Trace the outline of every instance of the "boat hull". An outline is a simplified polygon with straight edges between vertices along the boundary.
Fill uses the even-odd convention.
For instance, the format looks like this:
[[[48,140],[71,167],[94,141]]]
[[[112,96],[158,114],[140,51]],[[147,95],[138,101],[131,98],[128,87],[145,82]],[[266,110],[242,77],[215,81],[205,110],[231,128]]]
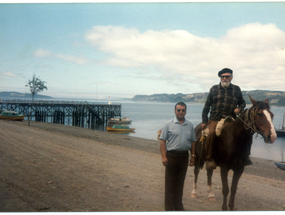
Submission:
[[[117,128],[109,127],[107,125],[107,131],[122,132],[132,132],[136,129],[135,128],[125,129],[121,128]]]
[[[21,116],[14,116],[16,117],[10,116],[1,116],[0,114],[0,119],[6,120],[19,121],[23,121],[25,117],[25,115]]]
[[[277,167],[283,170],[285,170],[285,164],[283,161],[282,163],[274,162]]]

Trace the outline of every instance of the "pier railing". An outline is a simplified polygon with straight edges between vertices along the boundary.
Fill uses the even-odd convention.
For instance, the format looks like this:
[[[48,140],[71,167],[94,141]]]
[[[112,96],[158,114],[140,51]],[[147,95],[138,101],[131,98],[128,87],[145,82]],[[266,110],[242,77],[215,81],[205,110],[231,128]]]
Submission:
[[[121,104],[102,104],[85,102],[71,101],[49,100],[33,100],[35,101],[30,100],[14,99],[10,100],[4,99],[0,99],[0,110],[10,110],[15,111],[26,116],[25,120],[37,121],[48,122],[70,125],[82,127],[92,128],[93,129],[102,124],[107,124],[108,118],[117,117],[121,117]]]

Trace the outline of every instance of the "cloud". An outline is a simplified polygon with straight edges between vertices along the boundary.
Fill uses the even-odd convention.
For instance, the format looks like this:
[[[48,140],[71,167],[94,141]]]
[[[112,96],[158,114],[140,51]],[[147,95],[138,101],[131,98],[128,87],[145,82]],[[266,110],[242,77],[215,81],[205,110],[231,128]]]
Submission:
[[[77,64],[83,65],[88,63],[89,61],[89,60],[83,57],[74,56],[62,54],[56,54],[55,57],[57,57],[57,58],[71,62],[73,62]]]
[[[38,58],[43,58],[48,57],[52,54],[51,53],[49,50],[45,50],[40,48],[41,49],[39,49],[34,52],[34,56]]]
[[[17,77],[17,75],[11,72],[2,72],[1,74],[4,76],[13,77]]]
[[[107,54],[106,62],[110,65],[120,67],[153,68],[148,71],[160,74],[159,77],[170,82],[175,80],[184,84],[199,83],[199,90],[208,91],[209,87],[219,81],[217,74],[220,69],[227,67],[233,69],[234,73],[234,78],[233,82],[238,83],[244,90],[249,89],[262,89],[270,87],[274,90],[284,90],[285,58],[285,33],[278,29],[275,24],[268,24],[253,23],[230,29],[225,36],[219,38],[203,37],[199,37],[184,30],[178,30],[150,31],[140,32],[134,28],[128,28],[117,26],[94,26],[86,35],[86,40],[97,49]]]
[[[61,54],[56,54],[48,50],[45,50],[40,48],[34,52],[34,56],[38,58],[45,58],[52,57],[57,58],[62,60],[71,62],[82,65],[86,64],[90,61],[88,59],[81,56],[75,56],[59,53]]]

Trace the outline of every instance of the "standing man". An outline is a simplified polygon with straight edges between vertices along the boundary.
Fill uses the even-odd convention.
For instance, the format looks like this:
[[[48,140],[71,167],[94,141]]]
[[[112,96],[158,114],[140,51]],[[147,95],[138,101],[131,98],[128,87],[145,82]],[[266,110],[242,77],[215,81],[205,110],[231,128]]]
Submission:
[[[162,164],[166,167],[165,176],[165,211],[184,211],[182,201],[184,182],[188,166],[189,160],[189,152],[192,144],[192,150],[190,162],[189,166],[193,166],[195,161],[195,147],[194,143],[196,140],[193,124],[189,121],[185,119],[186,111],[186,103],[180,102],[175,105],[175,113],[176,117],[165,124],[160,137],[161,141],[160,143],[160,147],[162,158]]]
[[[240,113],[243,111],[246,105],[244,100],[239,86],[231,84],[233,77],[233,70],[225,68],[218,72],[218,76],[220,77],[220,82],[218,85],[214,85],[210,90],[202,112],[202,127],[203,131],[207,126],[209,128],[209,132],[208,136],[206,140],[206,169],[216,169],[216,164],[212,156],[212,149],[216,136],[215,130],[217,124],[222,118],[226,118],[228,116],[235,118]],[[210,110],[210,117],[208,121],[208,114]],[[250,163],[246,164],[248,165],[252,162],[249,160]]]

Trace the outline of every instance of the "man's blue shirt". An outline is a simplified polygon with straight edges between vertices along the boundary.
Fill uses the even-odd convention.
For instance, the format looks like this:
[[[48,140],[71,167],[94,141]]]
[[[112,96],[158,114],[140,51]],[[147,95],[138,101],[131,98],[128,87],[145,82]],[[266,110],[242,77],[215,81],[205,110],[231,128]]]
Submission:
[[[166,123],[164,127],[160,136],[160,139],[167,141],[166,146],[166,150],[169,151],[173,150],[178,151],[186,151],[190,150],[192,142],[196,141],[196,137],[193,124],[189,121],[185,119],[184,123],[182,124],[178,121],[176,117],[175,118]]]

